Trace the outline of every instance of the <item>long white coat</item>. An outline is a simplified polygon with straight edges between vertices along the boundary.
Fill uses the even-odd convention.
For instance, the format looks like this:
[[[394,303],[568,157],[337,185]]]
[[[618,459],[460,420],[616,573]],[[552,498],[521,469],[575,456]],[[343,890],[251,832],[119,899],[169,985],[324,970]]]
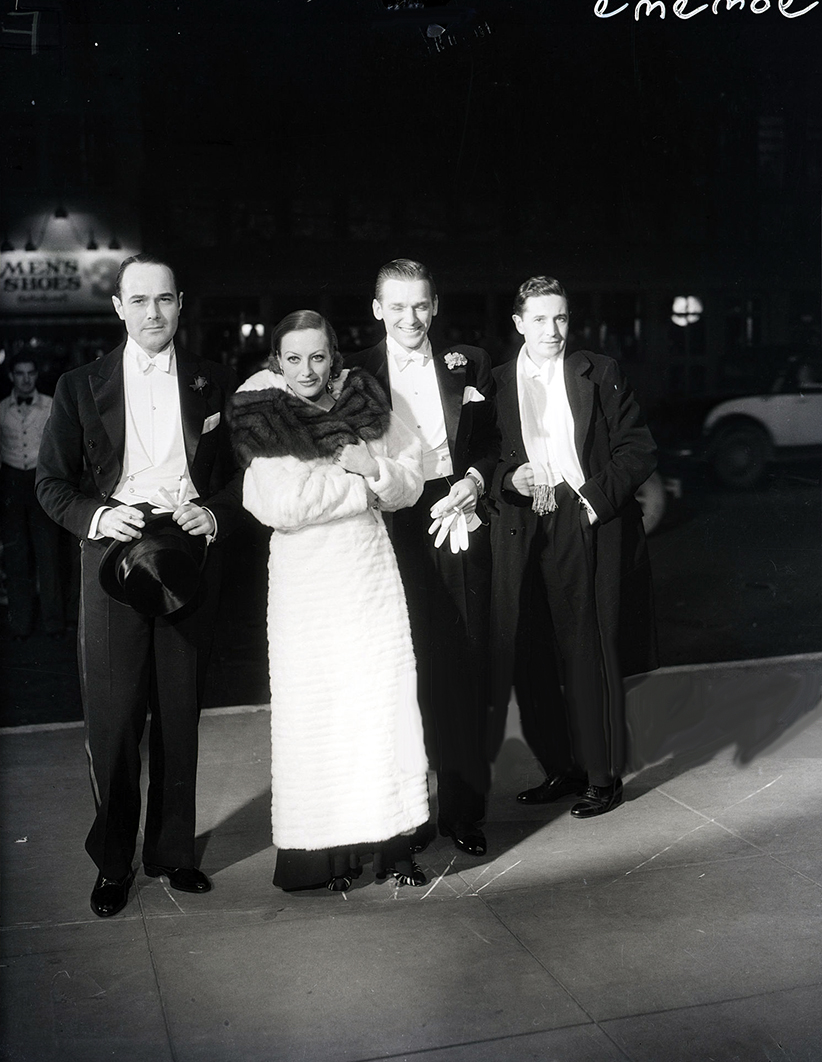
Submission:
[[[310,850],[383,841],[420,825],[428,818],[427,767],[416,690],[415,665],[405,598],[393,550],[380,512],[413,505],[423,489],[421,456],[417,439],[393,416],[388,433],[368,446],[379,466],[378,479],[348,473],[330,459],[301,460],[291,456],[253,459],[244,476],[244,505],[258,520],[274,529],[270,542],[268,612],[272,750],[272,835],[277,848]],[[282,386],[282,377],[265,370],[244,383],[244,390]]]

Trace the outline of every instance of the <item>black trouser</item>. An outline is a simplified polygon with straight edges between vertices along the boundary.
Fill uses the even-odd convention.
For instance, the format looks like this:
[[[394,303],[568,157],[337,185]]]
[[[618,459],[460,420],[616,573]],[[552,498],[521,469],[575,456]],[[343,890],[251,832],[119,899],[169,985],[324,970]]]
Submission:
[[[176,867],[194,867],[195,807],[199,710],[215,618],[219,575],[219,557],[210,546],[198,596],[188,606],[166,617],[150,618],[106,595],[97,579],[100,562],[111,539],[82,542],[80,623],[78,630],[78,658],[86,728],[86,744],[97,813],[85,844],[89,854],[105,877],[122,878],[131,870],[140,819],[140,744],[149,707],[152,711],[149,738],[149,780],[142,861]]]
[[[558,510],[541,517],[522,582],[520,635],[518,640],[515,685],[524,737],[547,774],[564,773],[576,767],[587,774],[591,784],[604,785],[623,769],[619,757],[624,746],[624,695],[613,641],[598,623],[595,595],[594,539],[597,532],[572,490],[562,483],[557,489]]]
[[[447,823],[479,821],[484,815],[486,794],[490,784],[490,769],[486,752],[487,684],[490,592],[490,545],[487,525],[471,533],[469,551],[452,555],[448,540],[438,549],[434,547],[434,536],[428,534],[431,506],[447,494],[450,487],[444,479],[428,482],[417,505],[392,514],[387,521],[406,593],[418,674],[418,693],[429,763],[437,770],[439,814]]]
[[[4,465],[0,470],[0,532],[3,544],[3,559],[7,584],[9,625],[13,634],[26,635],[31,632],[38,596],[42,623],[48,633],[59,633],[64,627],[63,603],[59,556],[60,529],[44,512],[35,496],[35,470],[20,470]]]

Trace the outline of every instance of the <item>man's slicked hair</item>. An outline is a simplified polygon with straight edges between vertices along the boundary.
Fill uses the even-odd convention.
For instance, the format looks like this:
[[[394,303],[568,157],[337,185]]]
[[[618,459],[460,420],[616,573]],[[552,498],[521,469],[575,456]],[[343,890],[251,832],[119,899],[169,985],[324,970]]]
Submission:
[[[521,317],[527,299],[531,297],[550,296],[560,296],[568,302],[567,292],[559,281],[552,277],[542,275],[529,278],[518,289],[514,302],[513,311],[514,315]]]
[[[375,289],[375,299],[381,302],[383,285],[388,280],[396,280],[410,282],[421,280],[427,282],[432,303],[436,297],[436,286],[432,275],[425,265],[417,261],[401,258],[392,261],[382,266],[377,275]]]
[[[149,252],[142,252],[125,259],[120,265],[115,282],[114,294],[121,299],[121,288],[123,276],[127,267],[133,264],[154,264],[166,267],[170,271],[174,285],[175,293],[178,297],[180,292],[174,267],[165,257]]]

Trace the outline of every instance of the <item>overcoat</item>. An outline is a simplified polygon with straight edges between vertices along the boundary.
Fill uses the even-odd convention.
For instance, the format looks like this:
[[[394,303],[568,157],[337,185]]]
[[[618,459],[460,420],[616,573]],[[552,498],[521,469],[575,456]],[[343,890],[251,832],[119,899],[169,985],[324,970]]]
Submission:
[[[593,529],[596,608],[600,630],[616,642],[622,676],[644,672],[657,666],[652,584],[641,511],[634,493],[656,468],[656,448],[632,390],[616,360],[587,351],[577,351],[564,357],[565,384],[574,422],[575,445],[585,480],[579,491],[595,510],[598,520]],[[506,711],[514,678],[514,656],[520,613],[520,590],[539,517],[531,509],[531,499],[501,486],[507,474],[529,460],[523,441],[517,385],[517,359],[493,370],[497,385],[497,418],[501,433],[501,456],[493,478],[491,527],[493,558],[492,615],[492,656],[494,709],[497,716]]]

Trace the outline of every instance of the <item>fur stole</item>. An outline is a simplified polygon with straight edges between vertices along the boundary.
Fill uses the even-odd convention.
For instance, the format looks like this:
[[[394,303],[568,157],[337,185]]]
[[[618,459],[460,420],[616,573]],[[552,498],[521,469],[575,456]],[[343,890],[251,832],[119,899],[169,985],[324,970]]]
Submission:
[[[236,392],[229,402],[228,415],[233,448],[241,468],[246,469],[255,457],[278,457],[290,455],[302,460],[333,457],[345,444],[356,444],[359,440],[372,441],[382,437],[388,429],[391,415],[390,404],[377,380],[362,369],[351,369],[347,374],[338,398],[332,409],[325,411],[281,388]]]

